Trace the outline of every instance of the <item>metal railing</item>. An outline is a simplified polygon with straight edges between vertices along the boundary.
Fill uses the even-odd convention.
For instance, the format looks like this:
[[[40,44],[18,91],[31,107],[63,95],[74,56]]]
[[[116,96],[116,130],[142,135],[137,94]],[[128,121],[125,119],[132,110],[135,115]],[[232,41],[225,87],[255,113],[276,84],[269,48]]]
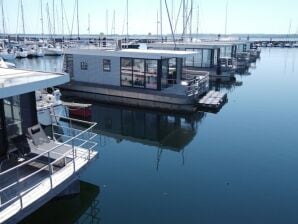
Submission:
[[[97,135],[93,133],[93,129],[98,123],[85,121],[54,115],[51,115],[62,122],[58,124],[52,124],[52,139],[51,141],[55,143],[53,148],[46,150],[41,147],[36,147],[37,150],[41,150],[41,153],[31,158],[30,157],[26,159],[26,155],[19,157],[25,160],[11,168],[0,173],[0,212],[15,202],[19,201],[19,210],[13,212],[16,213],[24,208],[24,202],[23,198],[27,195],[44,181],[49,180],[48,193],[55,187],[53,183],[53,174],[66,168],[71,162],[73,168],[70,176],[77,172],[76,165],[78,157],[88,161],[88,160],[92,159],[90,154],[94,153],[95,148],[98,144],[95,139]],[[84,128],[84,131],[74,127],[74,123],[78,127]],[[69,149],[61,152],[62,147]],[[82,148],[88,152],[84,151],[82,155]],[[0,218],[0,222],[5,221]],[[59,132],[55,131],[56,128]]]

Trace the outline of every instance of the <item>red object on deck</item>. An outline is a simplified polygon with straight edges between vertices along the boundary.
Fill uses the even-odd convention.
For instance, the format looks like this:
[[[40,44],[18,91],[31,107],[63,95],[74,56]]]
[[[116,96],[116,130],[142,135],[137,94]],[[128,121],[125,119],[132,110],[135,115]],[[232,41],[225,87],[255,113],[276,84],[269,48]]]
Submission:
[[[91,107],[77,108],[79,107],[69,107],[69,112],[70,116],[86,117],[91,117]]]

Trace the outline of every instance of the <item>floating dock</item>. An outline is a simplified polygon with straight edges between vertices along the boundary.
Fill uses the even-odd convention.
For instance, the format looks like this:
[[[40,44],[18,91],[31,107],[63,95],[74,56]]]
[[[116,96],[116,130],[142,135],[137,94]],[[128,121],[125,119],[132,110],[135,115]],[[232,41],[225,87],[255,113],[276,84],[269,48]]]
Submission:
[[[200,108],[211,110],[218,110],[226,103],[227,99],[227,94],[216,91],[210,90],[205,96],[199,100],[198,104]]]

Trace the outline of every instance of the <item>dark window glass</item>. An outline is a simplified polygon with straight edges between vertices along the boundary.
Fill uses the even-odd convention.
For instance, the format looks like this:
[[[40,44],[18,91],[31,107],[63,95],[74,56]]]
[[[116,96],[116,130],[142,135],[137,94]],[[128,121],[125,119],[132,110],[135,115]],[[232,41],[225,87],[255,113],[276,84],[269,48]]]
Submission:
[[[81,70],[88,70],[88,63],[86,62],[81,62],[80,67],[81,65]]]
[[[111,70],[111,61],[107,59],[103,59],[103,71],[106,72],[110,72]]]

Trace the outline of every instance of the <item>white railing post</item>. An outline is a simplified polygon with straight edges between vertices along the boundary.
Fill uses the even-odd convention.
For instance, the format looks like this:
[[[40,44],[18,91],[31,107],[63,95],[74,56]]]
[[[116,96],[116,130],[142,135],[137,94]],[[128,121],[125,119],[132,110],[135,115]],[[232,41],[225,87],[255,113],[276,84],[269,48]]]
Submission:
[[[48,164],[49,168],[49,174],[50,180],[51,190],[53,187],[53,183],[52,179],[53,169],[51,163],[50,156],[50,152],[48,152],[48,162],[49,166]]]
[[[19,177],[19,168],[16,169],[17,175],[17,182],[18,196],[20,200],[21,210],[23,209],[23,204],[21,192],[21,189]]]

